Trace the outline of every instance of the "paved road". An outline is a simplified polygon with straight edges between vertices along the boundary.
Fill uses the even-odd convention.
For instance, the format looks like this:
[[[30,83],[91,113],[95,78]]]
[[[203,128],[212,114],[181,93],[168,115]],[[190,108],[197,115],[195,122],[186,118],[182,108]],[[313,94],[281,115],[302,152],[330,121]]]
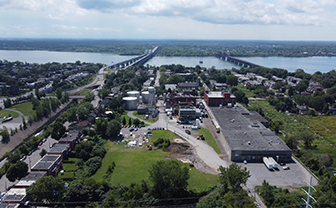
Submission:
[[[23,161],[26,162],[28,165],[29,172],[30,170],[30,168],[37,162],[41,159],[41,156],[38,154],[40,153],[42,149],[44,149],[48,151],[50,150],[50,145],[56,142],[58,142],[50,137],[49,137],[45,143],[44,143],[40,146],[38,146],[37,150],[33,152],[30,156],[26,156],[28,157]],[[5,175],[0,179],[0,192],[4,192],[10,188],[12,186],[18,182],[19,181],[12,182],[8,181],[8,180]],[[2,166],[6,161],[7,160],[3,160],[0,164]]]
[[[4,126],[8,129],[9,133],[10,131],[10,129],[15,129],[15,128],[19,129],[20,125],[21,123],[22,125],[22,117],[24,117],[27,122],[28,120],[28,116],[25,116],[19,111],[11,109],[5,109],[7,110],[15,112],[19,114],[20,115],[16,118],[13,118],[13,119],[4,123],[1,122],[0,125],[1,130]],[[1,118],[0,120],[2,121],[3,119]]]
[[[155,81],[154,87],[159,87],[160,85],[159,81],[161,74],[159,71],[157,71],[157,75]]]

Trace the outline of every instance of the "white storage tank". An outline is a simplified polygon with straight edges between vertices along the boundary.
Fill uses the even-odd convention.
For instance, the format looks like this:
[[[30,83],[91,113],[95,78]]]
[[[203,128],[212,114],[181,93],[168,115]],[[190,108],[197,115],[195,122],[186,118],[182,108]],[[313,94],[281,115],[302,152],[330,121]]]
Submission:
[[[136,97],[138,102],[140,99],[140,92],[138,91],[129,91],[128,93],[127,91],[127,96],[130,97]]]
[[[135,97],[124,97],[123,100],[125,105],[125,109],[128,110],[136,110],[137,108],[137,98]]]
[[[149,99],[149,92],[148,91],[144,91],[143,93],[142,91],[142,102],[144,103],[148,103]]]
[[[152,106],[156,105],[155,104],[155,88],[153,87],[148,87],[149,97],[148,104]]]

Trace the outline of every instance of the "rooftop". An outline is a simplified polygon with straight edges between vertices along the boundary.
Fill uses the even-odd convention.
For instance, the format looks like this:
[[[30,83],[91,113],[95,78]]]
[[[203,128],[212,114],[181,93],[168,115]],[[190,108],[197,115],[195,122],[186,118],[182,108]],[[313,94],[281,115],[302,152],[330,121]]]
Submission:
[[[17,187],[28,187],[37,181],[38,179],[43,177],[46,176],[46,172],[29,172],[29,174],[23,178],[16,184],[14,185]]]
[[[221,128],[221,131],[229,146],[231,150],[236,150],[263,151],[291,151],[289,147],[277,136],[258,121],[252,121],[246,118],[243,114],[251,114],[245,108],[239,105],[239,107],[235,108],[226,108],[210,107],[210,108]]]
[[[76,140],[79,132],[80,131],[72,130],[67,133],[63,135],[63,137],[58,141],[72,141]]]
[[[11,188],[5,195],[3,199],[5,202],[8,201],[22,201],[26,196],[26,189],[24,188]]]
[[[34,170],[46,170],[50,168],[53,164],[59,160],[61,156],[59,155],[46,155],[38,161],[31,169]]]

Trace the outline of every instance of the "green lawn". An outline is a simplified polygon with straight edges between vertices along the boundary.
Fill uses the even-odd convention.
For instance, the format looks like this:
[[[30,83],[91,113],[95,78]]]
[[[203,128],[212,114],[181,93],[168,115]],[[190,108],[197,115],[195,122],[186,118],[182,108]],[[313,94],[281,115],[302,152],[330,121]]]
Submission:
[[[112,185],[129,185],[132,183],[138,183],[142,181],[140,180],[146,179],[148,180],[149,175],[148,171],[153,164],[160,160],[163,160],[165,156],[171,154],[158,149],[154,149],[150,151],[146,148],[141,149],[137,148],[126,149],[124,143],[116,143],[109,141],[105,143],[105,147],[108,151],[103,160],[102,166],[92,178],[99,182],[105,179],[103,177],[109,165],[114,161],[116,165],[112,174],[108,181],[112,183]],[[205,174],[200,172],[194,168],[190,168],[188,164],[185,164],[190,170],[189,189],[204,190],[213,185],[217,183],[218,179],[218,175],[213,175]],[[160,130],[156,135],[153,130],[155,137],[159,138],[161,134]],[[169,131],[161,131],[167,133]]]
[[[93,89],[84,89],[82,90],[77,93],[76,94],[76,95],[85,96],[89,94],[92,90]]]
[[[60,174],[59,172],[58,177],[63,178],[73,178],[75,177],[74,173],[77,168],[75,164],[75,163],[77,160],[77,158],[69,158],[69,161],[71,161],[74,163],[63,163],[63,168],[61,169],[65,171],[62,176],[61,172]]]
[[[133,113],[133,117],[134,116],[140,119],[141,120],[151,123],[155,123],[157,120],[158,119],[154,119],[150,116],[152,115],[149,115],[149,119],[144,119],[144,116],[146,115],[141,115],[136,112],[138,111],[134,111]]]
[[[0,118],[2,118],[6,116],[7,117],[13,116],[11,117],[16,118],[20,115],[18,113],[11,111],[3,109],[1,110],[0,111]]]
[[[9,108],[12,109],[19,111],[26,116],[32,116],[34,113],[33,108],[32,110],[33,107],[31,102],[27,102],[23,103],[17,104]]]
[[[251,97],[255,97],[255,94],[251,91],[247,89],[247,88],[242,85],[244,84],[237,84],[239,85],[235,86],[236,88],[243,91],[246,95],[246,97],[251,98]]]
[[[158,139],[160,138],[167,139],[167,138],[171,140],[176,138],[180,138],[180,137],[174,134],[174,133],[167,130],[153,130],[152,132],[152,136],[150,137],[149,142],[152,143]]]
[[[198,132],[198,135],[203,135],[205,139],[205,142],[215,150],[217,154],[222,154],[220,149],[219,149],[218,145],[216,141],[213,137],[213,136],[209,130],[205,128],[202,128],[195,131]]]
[[[128,113],[128,111],[125,111],[121,117],[121,118],[120,122],[121,120],[121,124],[123,119],[125,116],[126,121],[126,125],[131,125],[133,124],[129,124],[129,118],[133,119],[132,120],[133,123],[134,118],[132,118],[127,115]],[[150,125],[146,124],[145,123],[145,127]]]

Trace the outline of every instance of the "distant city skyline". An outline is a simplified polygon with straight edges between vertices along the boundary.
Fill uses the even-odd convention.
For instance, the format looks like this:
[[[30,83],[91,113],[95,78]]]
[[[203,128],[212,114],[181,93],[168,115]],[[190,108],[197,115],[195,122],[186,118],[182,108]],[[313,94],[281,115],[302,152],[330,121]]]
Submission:
[[[36,0],[0,0],[0,38],[83,38],[106,39],[176,39],[251,40],[292,40],[315,41],[336,41],[336,0],[50,0],[46,1]]]

